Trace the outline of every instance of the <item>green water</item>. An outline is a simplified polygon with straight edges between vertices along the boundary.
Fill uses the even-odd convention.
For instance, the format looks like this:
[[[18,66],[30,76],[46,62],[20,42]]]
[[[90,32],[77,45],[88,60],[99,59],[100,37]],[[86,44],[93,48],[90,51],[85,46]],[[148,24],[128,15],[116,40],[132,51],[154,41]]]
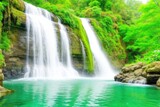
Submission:
[[[138,85],[125,84],[117,83],[112,81],[94,80],[77,80],[55,81],[41,81],[43,80],[35,81],[25,81],[19,80],[21,81],[6,81],[5,83],[5,87],[15,90],[15,93],[9,95],[0,99],[0,107],[160,107],[160,90],[155,87]]]

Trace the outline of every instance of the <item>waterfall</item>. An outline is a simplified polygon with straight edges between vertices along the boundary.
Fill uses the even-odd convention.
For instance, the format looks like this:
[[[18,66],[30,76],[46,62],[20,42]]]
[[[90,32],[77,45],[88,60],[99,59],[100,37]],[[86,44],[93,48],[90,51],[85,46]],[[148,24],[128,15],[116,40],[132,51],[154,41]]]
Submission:
[[[72,67],[71,59],[70,52],[69,40],[67,32],[65,27],[63,27],[65,26],[61,24],[60,20],[58,20],[58,24],[60,28],[61,42],[61,55],[62,63],[68,67]]]
[[[83,62],[83,72],[86,68],[86,55],[84,46],[82,41],[80,40],[81,45],[82,49]]]
[[[114,70],[110,64],[109,61],[105,55],[102,49],[101,48],[101,47],[94,31],[91,25],[90,24],[88,19],[82,18],[81,20],[84,28],[88,37],[89,42],[91,49],[93,55],[95,59],[95,69],[96,77],[99,77],[107,79],[113,79],[115,74],[114,71]]]
[[[61,46],[66,49],[64,53],[66,53],[63,58],[67,61],[65,65],[63,61],[62,63],[60,60],[60,56],[58,50],[59,49],[56,31],[55,26],[52,20],[52,14],[47,11],[47,10],[39,8],[27,3],[25,3],[26,9],[26,15],[27,19],[26,23],[27,27],[27,50],[26,71],[25,77],[42,78],[57,79],[70,78],[74,78],[78,76],[78,72],[73,68],[71,62],[69,46],[69,42],[67,34],[65,28],[60,24],[60,28],[61,38],[63,35],[62,41],[65,46],[66,47]],[[33,59],[32,57],[33,55]]]
[[[61,57],[63,66],[67,67],[68,72],[71,72],[73,75],[76,71],[77,72],[73,67],[71,59],[70,47],[70,43],[67,31],[64,25],[60,23],[62,22],[59,20],[58,19],[58,24],[60,29],[61,41]]]

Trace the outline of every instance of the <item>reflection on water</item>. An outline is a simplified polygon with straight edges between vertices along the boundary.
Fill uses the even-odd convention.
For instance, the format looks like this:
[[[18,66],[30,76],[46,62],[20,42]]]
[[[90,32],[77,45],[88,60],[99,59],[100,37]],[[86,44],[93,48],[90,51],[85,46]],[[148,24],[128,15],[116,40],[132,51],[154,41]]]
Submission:
[[[22,81],[9,81],[5,82],[5,86],[11,89],[15,89],[15,93],[7,96],[0,99],[0,107],[160,107],[160,101],[159,103],[160,94],[160,90],[156,89],[155,87],[145,86],[135,86],[126,84],[116,83],[111,81],[93,80],[83,80],[51,81],[44,81],[40,80],[38,81],[24,81],[20,80]]]

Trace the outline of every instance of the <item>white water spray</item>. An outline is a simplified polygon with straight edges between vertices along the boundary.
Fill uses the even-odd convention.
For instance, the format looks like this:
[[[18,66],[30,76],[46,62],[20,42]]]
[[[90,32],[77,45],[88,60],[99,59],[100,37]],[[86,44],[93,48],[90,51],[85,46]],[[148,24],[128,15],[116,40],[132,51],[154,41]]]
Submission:
[[[101,47],[94,31],[91,25],[90,24],[88,19],[82,18],[81,20],[84,28],[87,34],[89,42],[91,49],[92,52],[95,59],[95,69],[96,77],[98,77],[110,80],[111,79],[113,79],[115,75],[114,70],[110,64],[109,61],[105,55],[102,49],[101,48]]]
[[[68,39],[66,40],[67,36],[66,37],[67,34],[64,27],[60,24],[59,23],[61,31],[60,29],[61,36],[63,36],[64,37],[66,41],[63,40],[62,41],[66,46],[66,51],[65,51],[67,55],[65,56],[66,58],[66,65],[62,62],[60,62],[60,56],[58,51],[58,47],[57,38],[56,32],[54,24],[51,19],[52,15],[51,13],[50,13],[46,10],[39,8],[27,3],[25,3],[26,7],[26,13],[27,19],[26,23],[27,27],[27,58],[26,71],[25,77],[43,78],[56,79],[72,78],[76,78],[78,76],[78,72],[77,71],[73,69],[71,62],[70,54],[69,45]],[[33,58],[30,57],[31,53],[33,56]],[[33,49],[33,53],[32,51]]]

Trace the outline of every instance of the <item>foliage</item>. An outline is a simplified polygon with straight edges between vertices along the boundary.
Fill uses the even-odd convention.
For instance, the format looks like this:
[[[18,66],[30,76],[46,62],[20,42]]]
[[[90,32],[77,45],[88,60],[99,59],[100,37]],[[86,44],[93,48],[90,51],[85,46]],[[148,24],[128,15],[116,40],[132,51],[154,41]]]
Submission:
[[[124,48],[123,48],[121,43],[120,36],[115,32],[111,32],[111,30],[109,31],[104,28],[106,27],[102,27],[104,26],[100,24],[102,23],[97,23],[99,22],[94,19],[92,19],[91,22],[93,26],[94,27],[97,34],[98,36],[99,34],[99,39],[101,40],[102,44],[104,47],[104,48],[109,56],[111,56],[111,57],[114,61],[118,63],[119,62],[123,63],[124,59],[126,58],[126,54]],[[113,28],[110,29],[114,30]],[[107,28],[108,30],[108,27]]]
[[[2,27],[3,13],[4,12],[6,5],[7,7],[8,3],[6,0],[2,0],[0,3],[0,68],[3,67],[3,66],[5,62],[4,57],[2,53],[2,49],[8,49],[6,42],[6,41],[9,42],[7,39],[3,37],[2,31]]]
[[[141,60],[141,62],[150,63],[156,61],[160,61],[160,50],[153,50],[155,51],[150,51],[144,54],[143,55],[143,59],[142,56],[137,56],[139,55],[135,56],[136,58],[136,62],[140,62]]]
[[[4,57],[1,51],[0,54],[0,68],[3,67],[4,63]]]
[[[63,23],[71,27],[76,34],[80,37],[85,45],[88,55],[89,60],[88,61],[90,64],[88,70],[93,68],[91,52],[85,32],[81,24],[79,19],[76,17],[86,17],[91,19],[91,23],[107,53],[115,60],[125,60],[128,55],[129,62],[141,61],[150,62],[154,61],[159,60],[159,53],[157,52],[160,48],[160,32],[159,34],[160,28],[160,13],[159,15],[160,10],[158,0],[150,0],[150,2],[143,6],[138,0],[24,0],[38,6],[44,8],[48,10],[57,16],[61,19]],[[125,46],[127,51],[127,55],[126,56]],[[141,6],[140,10],[137,9]]]
[[[101,41],[104,48],[111,57],[115,60],[121,60],[120,64],[121,63],[126,59],[126,53],[121,38],[125,37],[127,32],[128,32],[129,25],[133,24],[135,19],[139,17],[140,13],[138,12],[138,8],[141,4],[140,2],[133,0],[81,0],[32,0],[24,0],[38,6],[44,8],[48,10],[57,16],[61,19],[63,24],[65,24],[69,26],[74,30],[76,34],[81,35],[78,37],[80,37],[85,45],[88,54],[89,59],[88,62],[91,63],[89,67],[90,71],[93,66],[91,62],[91,56],[90,49],[86,35],[83,28],[80,26],[82,26],[75,16],[91,18],[92,20],[92,24],[98,36]]]
[[[128,59],[136,60],[140,60],[144,61],[149,62],[160,60],[159,51],[160,47],[159,42],[160,44],[160,19],[159,21],[160,16],[159,11],[160,13],[160,9],[157,4],[155,4],[154,0],[152,0],[147,4],[142,6],[140,10],[142,14],[141,14],[140,18],[136,21],[135,25],[132,25],[128,30],[125,37],[124,36],[124,41],[125,41],[127,45],[127,50],[131,53],[129,54],[134,57],[130,58]]]
[[[5,6],[9,5],[8,4],[8,2],[4,0],[2,0],[0,3],[0,21],[2,21],[3,17],[3,11],[5,10]]]
[[[3,33],[2,36],[0,43],[0,49],[7,51],[9,50],[10,46],[11,43],[9,37],[8,39],[7,33]]]

